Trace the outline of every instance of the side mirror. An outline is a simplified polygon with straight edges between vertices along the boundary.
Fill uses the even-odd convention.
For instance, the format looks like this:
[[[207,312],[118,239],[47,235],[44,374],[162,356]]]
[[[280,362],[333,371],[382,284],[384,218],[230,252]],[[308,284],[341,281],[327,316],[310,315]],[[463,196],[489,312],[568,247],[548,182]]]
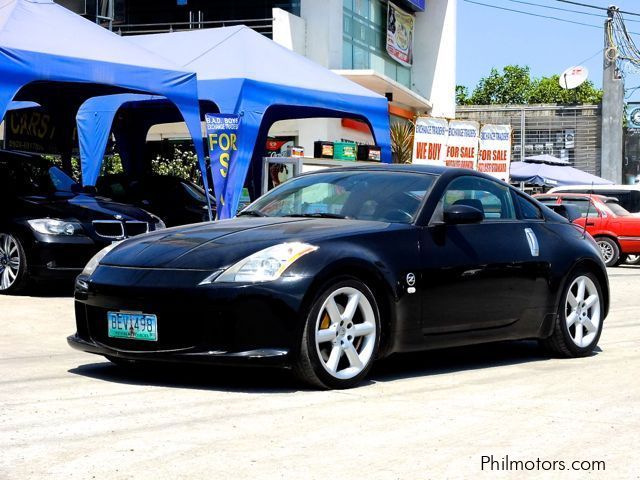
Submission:
[[[453,205],[445,209],[443,217],[445,224],[469,224],[482,222],[484,219],[484,213],[476,208],[466,205]]]

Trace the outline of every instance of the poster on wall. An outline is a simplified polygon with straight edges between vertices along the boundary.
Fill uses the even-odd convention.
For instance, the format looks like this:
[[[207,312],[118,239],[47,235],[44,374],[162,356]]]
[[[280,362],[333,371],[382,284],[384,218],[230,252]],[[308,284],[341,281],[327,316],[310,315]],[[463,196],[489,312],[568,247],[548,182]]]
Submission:
[[[238,152],[238,131],[240,124],[240,116],[232,114],[206,114],[205,117],[208,147],[210,155],[211,168],[217,205],[217,214],[218,218],[230,218],[236,214],[229,211],[229,202],[226,201],[228,186],[228,174],[230,166],[233,162]],[[225,211],[225,215],[221,214]]]
[[[480,142],[478,160],[478,171],[486,173],[506,182],[509,182],[509,170],[511,158],[511,125],[495,125],[487,124],[482,126],[480,133]]]
[[[417,117],[415,124],[415,128],[412,163],[423,164],[433,164],[444,165],[446,153],[448,132],[448,120],[439,118],[427,117]]]
[[[479,123],[474,121],[458,120],[453,120],[449,122],[447,147],[446,154],[445,163],[447,167],[476,169],[479,137]]]
[[[389,1],[387,15],[387,36],[386,49],[388,54],[395,60],[403,65],[408,66],[412,66],[413,44],[413,39],[415,19],[413,15],[404,11]]]

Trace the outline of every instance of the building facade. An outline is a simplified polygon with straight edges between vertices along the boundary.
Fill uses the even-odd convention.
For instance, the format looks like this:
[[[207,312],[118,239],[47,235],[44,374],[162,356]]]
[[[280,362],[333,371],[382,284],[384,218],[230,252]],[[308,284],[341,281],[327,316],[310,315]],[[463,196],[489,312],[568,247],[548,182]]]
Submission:
[[[512,161],[522,161],[525,157],[543,154],[548,154],[569,161],[572,166],[589,173],[600,176],[601,172],[600,160],[601,152],[601,130],[602,120],[601,107],[597,105],[580,105],[572,106],[549,104],[540,105],[513,105],[457,106],[457,118],[477,121],[483,124],[509,124],[512,128]]]
[[[208,0],[56,0],[57,2],[122,35],[145,34],[245,24],[282,45],[388,98],[392,120],[411,119],[418,113],[454,118],[455,111],[456,0],[392,0],[392,6],[413,18],[413,55],[409,64],[400,63],[387,53],[387,32],[390,8],[388,0],[240,0],[232,2],[212,2]],[[355,122],[337,119],[314,119],[310,120],[280,122],[274,125],[270,134],[275,137],[288,138],[305,149],[305,154],[310,155],[316,140],[340,141],[350,140],[362,143],[373,143],[370,133]],[[186,136],[179,125],[152,128],[150,139]]]

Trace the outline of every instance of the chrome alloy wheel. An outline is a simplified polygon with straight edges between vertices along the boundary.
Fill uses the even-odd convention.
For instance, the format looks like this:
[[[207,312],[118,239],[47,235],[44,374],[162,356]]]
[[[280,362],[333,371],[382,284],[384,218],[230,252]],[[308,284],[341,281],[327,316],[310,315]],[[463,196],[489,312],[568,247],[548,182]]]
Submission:
[[[600,249],[603,260],[605,264],[609,264],[609,263],[612,259],[614,255],[614,250],[612,246],[609,242],[603,241],[598,241],[597,243]]]
[[[16,281],[19,274],[21,262],[20,254],[17,241],[13,236],[6,234],[0,234],[0,291],[9,289]]]
[[[566,295],[565,312],[567,330],[575,345],[581,348],[587,347],[591,344],[598,333],[601,320],[601,304],[598,290],[594,282],[588,276],[578,276],[571,285]]]
[[[372,305],[363,293],[353,287],[343,287],[336,290],[329,295],[321,307],[316,321],[315,336],[317,353],[321,363],[329,374],[338,379],[349,379],[358,375],[370,362],[375,348],[377,331],[375,314]]]

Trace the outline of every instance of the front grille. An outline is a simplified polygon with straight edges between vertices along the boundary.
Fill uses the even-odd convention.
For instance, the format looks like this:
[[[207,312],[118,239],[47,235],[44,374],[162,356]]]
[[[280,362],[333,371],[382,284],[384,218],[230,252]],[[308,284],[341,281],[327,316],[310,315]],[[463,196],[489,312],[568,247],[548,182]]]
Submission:
[[[147,233],[149,230],[149,224],[141,221],[128,221],[124,222],[116,220],[95,220],[93,224],[95,232],[100,237],[112,240],[121,239]]]
[[[120,239],[124,238],[124,228],[122,222],[115,220],[95,220],[93,224],[96,234],[101,237],[109,239]]]
[[[149,231],[149,227],[148,223],[139,221],[127,221],[125,224],[125,232],[128,237],[130,237],[146,233]]]

